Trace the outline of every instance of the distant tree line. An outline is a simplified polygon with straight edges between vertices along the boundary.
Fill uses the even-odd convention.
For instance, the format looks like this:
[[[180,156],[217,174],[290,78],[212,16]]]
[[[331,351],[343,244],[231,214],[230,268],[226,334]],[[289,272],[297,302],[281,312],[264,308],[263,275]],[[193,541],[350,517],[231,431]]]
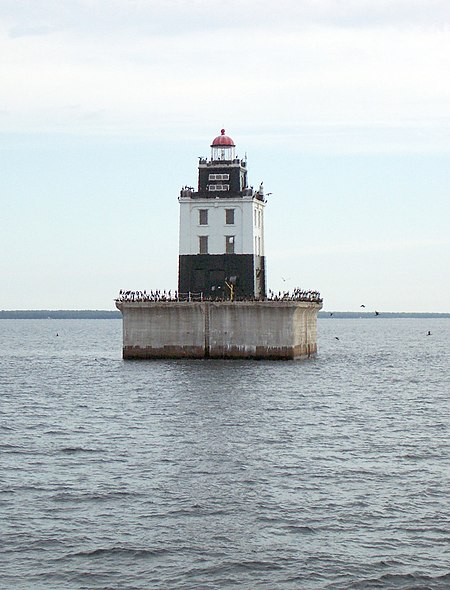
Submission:
[[[419,312],[378,312],[378,316],[371,312],[343,312],[335,311],[331,312],[323,311],[318,312],[318,318],[343,319],[355,319],[362,318],[367,319],[388,318],[386,319],[395,318],[450,318],[450,313]]]
[[[23,310],[0,310],[0,319],[121,319],[122,315],[118,310]],[[343,319],[353,319],[362,318],[367,319],[388,318],[450,318],[450,313],[435,313],[431,312],[425,313],[403,312],[379,312],[379,316],[375,316],[372,312],[332,312],[322,311],[318,313],[318,318]]]
[[[120,319],[123,315],[117,310],[108,311],[110,310],[0,310],[0,319]]]

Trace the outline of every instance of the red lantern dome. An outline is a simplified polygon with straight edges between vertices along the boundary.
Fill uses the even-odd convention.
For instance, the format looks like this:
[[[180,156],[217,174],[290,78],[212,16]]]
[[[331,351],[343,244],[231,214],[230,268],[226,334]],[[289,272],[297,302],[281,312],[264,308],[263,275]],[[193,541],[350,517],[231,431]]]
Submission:
[[[235,147],[234,141],[229,137],[230,136],[225,135],[225,129],[221,129],[221,135],[216,137],[213,141],[211,145],[211,147]]]

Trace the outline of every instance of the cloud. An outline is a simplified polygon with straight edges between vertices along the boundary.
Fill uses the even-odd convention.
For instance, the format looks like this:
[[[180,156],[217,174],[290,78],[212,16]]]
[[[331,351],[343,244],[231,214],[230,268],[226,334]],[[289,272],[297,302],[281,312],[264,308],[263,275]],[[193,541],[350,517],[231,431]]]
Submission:
[[[271,3],[266,0],[230,0],[223,2],[208,0],[127,0],[64,0],[57,2],[52,0],[0,0],[0,18],[6,23],[10,36],[42,35],[60,31],[68,31],[80,35],[100,35],[132,33],[145,36],[152,35],[175,36],[187,31],[220,30],[228,29],[303,30],[309,27],[328,26],[344,28],[361,27],[366,28],[390,26],[398,27],[413,26],[442,28],[450,23],[450,6],[447,0],[335,0],[280,0],[276,3]]]
[[[234,0],[224,3],[200,0],[156,2],[87,0],[53,2],[38,0],[20,2],[0,0],[0,45],[2,86],[0,90],[0,132],[57,132],[147,135],[160,133],[168,136],[181,126],[189,134],[230,122],[250,135],[262,131],[275,142],[279,137],[313,151],[449,150],[450,92],[450,32],[437,24],[449,22],[450,3],[430,0],[424,15],[424,2],[383,1],[283,1],[274,8],[271,3],[253,0],[243,3]]]

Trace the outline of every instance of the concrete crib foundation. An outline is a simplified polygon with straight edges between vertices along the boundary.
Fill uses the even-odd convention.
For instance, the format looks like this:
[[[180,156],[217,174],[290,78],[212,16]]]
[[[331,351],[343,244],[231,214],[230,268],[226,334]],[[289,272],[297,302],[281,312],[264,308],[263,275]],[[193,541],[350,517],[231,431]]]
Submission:
[[[311,355],[317,351],[317,313],[322,307],[321,303],[288,300],[284,301],[205,302],[151,301],[136,302],[117,301],[116,306],[123,314],[123,359],[180,358],[292,359]]]

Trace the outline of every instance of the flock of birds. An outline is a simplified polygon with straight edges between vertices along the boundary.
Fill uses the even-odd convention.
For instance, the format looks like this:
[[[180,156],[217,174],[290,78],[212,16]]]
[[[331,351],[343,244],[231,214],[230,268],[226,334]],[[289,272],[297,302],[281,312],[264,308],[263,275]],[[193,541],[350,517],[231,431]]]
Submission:
[[[203,296],[203,293],[179,293],[176,291],[156,290],[147,292],[146,290],[140,291],[122,290],[121,288],[117,301],[130,302],[159,302],[182,301],[199,301],[210,300],[211,298]],[[321,303],[322,299],[318,291],[308,290],[303,290],[296,288],[291,291],[280,291],[277,293],[269,290],[266,300],[273,301],[303,301]],[[235,300],[244,301],[253,301],[255,298],[247,297],[236,297]],[[219,299],[216,296],[215,300]]]
[[[148,292],[145,290],[142,291],[138,290],[134,291],[130,290],[122,290],[122,288],[119,292],[118,301],[134,302],[155,301],[153,302],[174,301],[179,301],[179,296],[176,290],[173,294],[171,290],[168,291],[164,290],[152,290]]]
[[[376,317],[380,316],[380,312],[379,312],[375,310],[374,313],[375,317]],[[430,330],[429,329],[426,335],[428,336],[431,336],[432,334]],[[361,304],[360,307],[362,308],[366,308],[365,304]],[[340,338],[337,336],[334,337],[334,338],[339,341],[340,341]],[[333,312],[330,312],[330,317],[333,316]]]
[[[294,288],[292,292],[290,291],[285,291],[276,293],[270,289],[268,291],[268,295],[267,299],[273,301],[281,301],[285,300],[292,301],[309,301],[319,303],[323,302],[319,291],[311,290],[302,290],[299,288]]]

